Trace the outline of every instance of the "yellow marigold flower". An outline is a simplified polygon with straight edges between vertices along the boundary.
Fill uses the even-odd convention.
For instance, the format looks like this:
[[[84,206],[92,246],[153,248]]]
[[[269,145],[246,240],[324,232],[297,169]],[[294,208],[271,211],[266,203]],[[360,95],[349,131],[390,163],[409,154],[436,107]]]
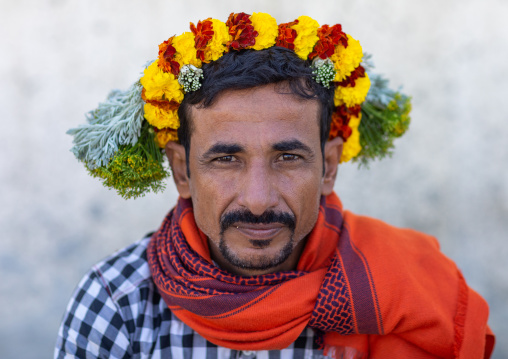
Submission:
[[[334,102],[335,106],[339,106],[344,104],[348,107],[353,107],[353,106],[362,104],[364,102],[370,87],[371,83],[367,73],[365,73],[365,77],[359,78],[356,81],[356,85],[353,87],[344,87],[340,86],[336,88],[334,95]]]
[[[157,127],[159,129],[167,128],[178,129],[180,123],[177,112],[177,109],[169,111],[157,106],[155,106],[147,102],[144,106],[144,116],[147,121],[153,126]]]
[[[363,56],[362,49],[360,43],[349,35],[347,35],[348,41],[348,45],[346,49],[341,43],[335,47],[335,52],[330,58],[334,64],[336,75],[334,81],[339,82],[343,81],[347,77],[360,65]]]
[[[145,95],[148,100],[159,100],[166,99],[169,101],[173,100],[179,103],[183,101],[184,94],[178,81],[173,74],[164,72],[157,66],[158,60],[157,60],[145,69],[143,78],[142,76],[140,81],[145,90]]]
[[[213,29],[214,34],[212,38],[209,42],[205,50],[205,57],[204,62],[208,63],[212,61],[215,61],[221,57],[227,48],[226,45],[230,38],[226,24],[219,20],[215,19],[211,19],[212,23]]]
[[[348,126],[353,130],[358,129],[359,125],[361,121],[361,111],[359,115],[360,116],[352,116],[349,121]]]
[[[260,50],[268,48],[275,45],[276,39],[278,35],[278,27],[276,19],[270,15],[265,13],[253,13],[250,17],[254,30],[258,32],[258,35],[255,39],[255,44],[251,48],[256,50]]]
[[[170,141],[177,141],[178,137],[176,131],[167,129],[162,129],[156,133],[155,140],[155,141],[160,148],[165,148],[166,144]]]
[[[201,60],[198,59],[196,54],[194,34],[191,32],[186,32],[174,38],[172,44],[176,51],[174,58],[181,66],[191,64],[199,68],[201,67]]]
[[[319,27],[319,23],[315,20],[307,16],[302,16],[298,17],[298,22],[299,23],[290,27],[298,33],[294,42],[295,47],[294,51],[301,59],[306,60],[308,56],[313,49],[316,43],[319,39],[317,32]]]
[[[352,132],[350,136],[344,144],[342,154],[340,160],[341,163],[346,162],[357,156],[360,152],[362,148],[360,144],[360,134],[358,128],[361,118],[361,113],[358,117],[352,116],[348,125],[352,128]]]

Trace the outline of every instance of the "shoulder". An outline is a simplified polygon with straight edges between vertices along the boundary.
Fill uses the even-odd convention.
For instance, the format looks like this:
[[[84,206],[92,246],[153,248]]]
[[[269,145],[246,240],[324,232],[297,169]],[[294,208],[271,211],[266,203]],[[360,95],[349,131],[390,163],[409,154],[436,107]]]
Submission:
[[[110,357],[114,358],[131,357],[134,353],[143,351],[142,345],[153,347],[153,343],[146,343],[141,339],[156,336],[161,329],[169,330],[173,317],[158,293],[152,281],[146,257],[146,249],[150,238],[147,237],[115,253],[91,268],[78,285],[67,307],[65,315],[58,334],[55,356],[59,358],[70,357]]]
[[[400,228],[396,227],[377,219],[365,216],[357,215],[346,210],[344,213],[345,226],[348,231],[352,241],[359,246],[378,247],[393,250],[409,250],[417,248],[419,251],[424,250],[432,252],[439,252],[440,246],[438,240],[433,236],[408,228]]]
[[[146,237],[129,246],[116,252],[94,266],[83,280],[85,283],[88,277],[97,278],[104,287],[109,293],[112,299],[116,301],[121,298],[129,295],[138,290],[144,283],[148,284],[152,281],[147,261],[146,252],[150,237]]]
[[[426,295],[433,296],[437,293],[458,293],[459,287],[463,281],[461,274],[455,263],[440,251],[439,244],[434,237],[411,229],[397,228],[379,220],[345,212],[345,232],[341,237],[340,250],[344,263],[356,263],[356,268],[365,268],[369,275],[376,283],[376,290],[381,299],[386,293],[388,298],[398,291],[400,297],[407,297],[407,291],[421,288]],[[440,299],[445,300],[444,295]]]
[[[402,285],[401,290],[424,284],[430,290],[437,292],[446,287],[450,288],[459,286],[460,276],[459,270],[454,262],[441,252],[437,239],[432,236],[410,229],[394,227],[380,220],[345,212],[345,223],[346,235],[341,235],[342,245],[341,255],[346,260],[357,257],[368,269],[374,278],[388,278],[387,283],[398,283]],[[393,291],[393,285],[386,284],[386,288]]]

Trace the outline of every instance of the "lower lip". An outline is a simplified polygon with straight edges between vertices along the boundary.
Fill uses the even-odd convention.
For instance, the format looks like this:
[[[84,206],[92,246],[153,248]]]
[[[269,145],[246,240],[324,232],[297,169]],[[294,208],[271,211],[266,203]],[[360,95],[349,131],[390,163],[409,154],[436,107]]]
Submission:
[[[271,239],[277,235],[284,227],[279,227],[267,229],[260,229],[246,228],[238,227],[240,228],[233,227],[245,236],[249,238],[249,239],[260,240],[266,240]]]

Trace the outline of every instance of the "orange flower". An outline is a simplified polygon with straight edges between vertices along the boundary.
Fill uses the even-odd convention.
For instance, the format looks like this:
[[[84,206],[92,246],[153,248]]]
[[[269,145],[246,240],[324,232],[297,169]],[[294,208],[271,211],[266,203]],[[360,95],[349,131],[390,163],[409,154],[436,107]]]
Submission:
[[[192,32],[195,36],[195,47],[197,51],[197,56],[201,61],[205,61],[205,50],[208,43],[212,38],[214,34],[213,28],[213,24],[210,17],[203,21],[198,21],[197,28],[191,21],[190,28]]]
[[[243,13],[231,13],[226,23],[229,29],[229,33],[232,37],[232,40],[228,41],[227,46],[235,50],[245,49],[255,44],[255,39],[258,35],[257,31],[255,31],[251,20],[249,19],[250,15]]]
[[[159,60],[158,65],[163,71],[172,73],[174,76],[178,76],[180,68],[180,64],[177,62],[172,60],[177,50],[172,46],[173,36],[159,45],[159,57],[158,55]]]
[[[292,21],[294,22],[284,23],[279,25],[279,32],[276,41],[276,46],[287,48],[294,51],[294,42],[296,38],[297,34],[296,30],[292,29],[291,30],[291,26],[298,24],[298,20]]]
[[[343,32],[340,24],[337,24],[331,27],[328,25],[324,25],[319,28],[317,34],[319,39],[314,48],[313,52],[309,55],[309,59],[312,59],[318,56],[323,59],[331,56],[334,54],[335,46],[340,43],[346,48],[348,44],[347,39],[347,35]]]
[[[345,79],[341,82],[338,83],[338,86],[347,87],[355,87],[356,85],[356,81],[357,79],[365,77],[365,69],[360,65]]]

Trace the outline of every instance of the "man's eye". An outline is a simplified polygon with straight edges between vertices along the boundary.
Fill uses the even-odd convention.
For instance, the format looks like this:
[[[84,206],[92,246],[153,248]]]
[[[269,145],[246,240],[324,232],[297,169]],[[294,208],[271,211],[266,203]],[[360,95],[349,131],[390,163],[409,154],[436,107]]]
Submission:
[[[280,156],[280,160],[285,161],[294,161],[299,159],[300,157],[300,156],[292,154],[283,154]]]
[[[231,162],[236,161],[235,157],[231,155],[226,155],[228,156],[224,156],[216,158],[215,161],[222,162]]]

